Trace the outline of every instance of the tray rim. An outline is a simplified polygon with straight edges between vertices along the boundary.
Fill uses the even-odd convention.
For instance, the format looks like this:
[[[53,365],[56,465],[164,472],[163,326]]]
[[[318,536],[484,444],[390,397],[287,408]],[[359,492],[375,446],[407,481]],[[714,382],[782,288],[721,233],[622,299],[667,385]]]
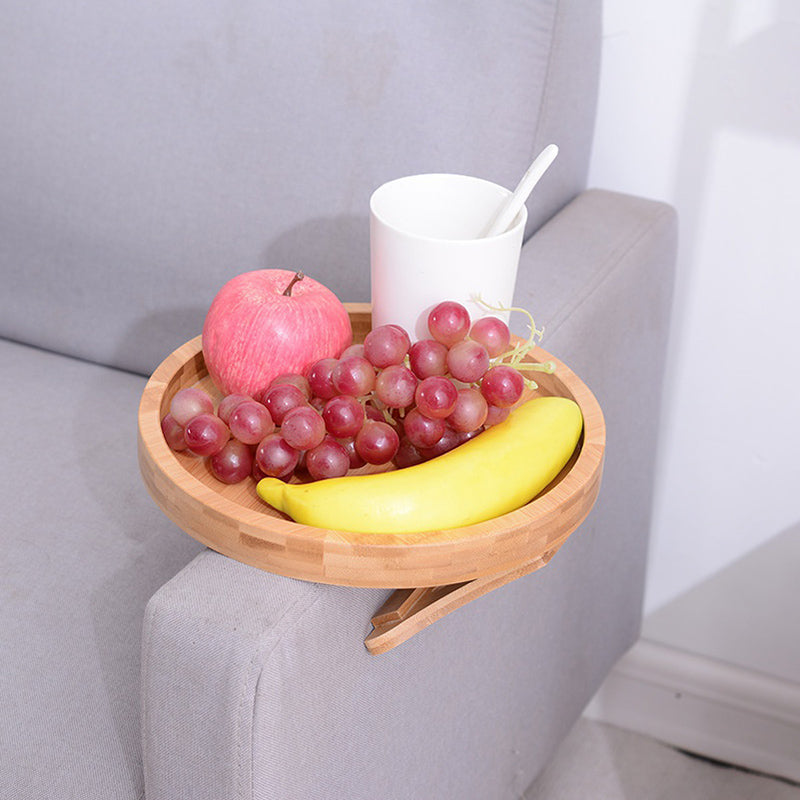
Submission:
[[[185,468],[167,445],[160,428],[160,413],[163,397],[187,365],[202,359],[202,343],[199,334],[168,355],[152,374],[143,390],[138,411],[138,457],[144,483],[156,504],[182,530],[213,550],[267,571],[303,580],[349,586],[392,588],[411,588],[456,583],[506,571],[561,545],[589,513],[598,494],[604,459],[606,430],[602,410],[592,392],[566,364],[538,346],[530,353],[534,361],[554,361],[558,378],[578,403],[584,416],[584,429],[578,455],[567,473],[525,506],[496,518],[470,526],[423,533],[393,534],[358,534],[307,526],[250,509],[215,491]],[[345,304],[352,316],[369,314],[369,304]]]

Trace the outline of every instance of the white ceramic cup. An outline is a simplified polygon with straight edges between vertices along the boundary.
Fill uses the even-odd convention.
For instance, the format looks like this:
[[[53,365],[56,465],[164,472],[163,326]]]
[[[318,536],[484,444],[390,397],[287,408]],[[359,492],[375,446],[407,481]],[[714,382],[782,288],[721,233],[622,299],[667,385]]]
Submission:
[[[371,296],[373,327],[389,323],[398,324],[407,330],[413,340],[428,338],[427,317],[430,310],[442,300],[455,300],[466,306],[473,320],[494,313],[507,320],[508,314],[489,311],[474,301],[478,297],[490,305],[509,307],[512,303],[527,212],[524,206],[506,232],[487,238],[482,236],[502,204],[512,194],[508,189],[479,178],[454,174],[420,174],[397,179],[381,185],[370,198]]]

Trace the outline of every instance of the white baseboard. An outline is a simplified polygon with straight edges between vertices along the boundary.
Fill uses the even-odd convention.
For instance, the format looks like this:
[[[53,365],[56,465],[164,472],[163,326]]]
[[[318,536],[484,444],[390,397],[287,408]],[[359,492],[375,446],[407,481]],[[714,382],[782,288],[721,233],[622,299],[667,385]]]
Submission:
[[[703,756],[800,782],[800,685],[653,642],[642,638],[618,663],[584,712],[586,717],[640,733]]]

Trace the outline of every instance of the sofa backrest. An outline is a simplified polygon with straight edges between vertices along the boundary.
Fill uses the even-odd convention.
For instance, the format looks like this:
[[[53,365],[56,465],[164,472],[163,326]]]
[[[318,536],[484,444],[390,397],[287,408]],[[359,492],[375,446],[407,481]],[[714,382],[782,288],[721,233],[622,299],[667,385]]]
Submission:
[[[529,233],[584,188],[594,120],[600,37],[600,0],[541,0],[481,2],[306,0],[283,4],[212,0],[141,4],[115,0],[66,6],[56,0],[9,5],[0,38],[0,247],[0,336],[145,374],[172,350],[197,333],[214,294],[234,274],[264,267],[301,268],[333,289],[344,300],[369,300],[368,202],[371,192],[386,180],[419,172],[458,172],[480,176],[512,188],[534,155],[552,140],[562,151],[529,204]]]

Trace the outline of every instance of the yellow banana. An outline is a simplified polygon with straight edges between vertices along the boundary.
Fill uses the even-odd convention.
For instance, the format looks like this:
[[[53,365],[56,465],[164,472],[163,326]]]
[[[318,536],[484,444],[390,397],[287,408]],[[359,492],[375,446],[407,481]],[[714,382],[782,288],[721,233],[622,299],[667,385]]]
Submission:
[[[536,496],[558,473],[569,459],[579,439],[583,422],[580,409],[574,401],[561,397],[543,397],[530,400],[513,410],[507,419],[451,451],[422,464],[384,473],[341,477],[302,484],[288,484],[276,478],[263,478],[256,487],[261,498],[299,523],[336,530],[369,533],[409,533],[451,528],[478,523],[518,508]]]

